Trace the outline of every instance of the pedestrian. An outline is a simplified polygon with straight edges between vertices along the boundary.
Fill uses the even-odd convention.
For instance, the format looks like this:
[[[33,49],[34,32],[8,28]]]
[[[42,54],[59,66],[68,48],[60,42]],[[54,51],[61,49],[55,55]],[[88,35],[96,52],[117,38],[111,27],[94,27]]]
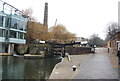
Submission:
[[[74,65],[72,67],[74,72],[75,70],[76,72],[76,66]]]
[[[109,52],[109,46],[108,48],[108,54]]]
[[[119,47],[117,54],[119,62],[120,65],[120,49]]]

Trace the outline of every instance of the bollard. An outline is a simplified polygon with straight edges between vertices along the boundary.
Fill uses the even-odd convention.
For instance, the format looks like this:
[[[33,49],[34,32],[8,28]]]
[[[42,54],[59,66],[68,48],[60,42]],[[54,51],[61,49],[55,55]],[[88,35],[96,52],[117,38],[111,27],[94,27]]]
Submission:
[[[72,67],[74,72],[75,70],[76,72],[76,66],[74,65]]]

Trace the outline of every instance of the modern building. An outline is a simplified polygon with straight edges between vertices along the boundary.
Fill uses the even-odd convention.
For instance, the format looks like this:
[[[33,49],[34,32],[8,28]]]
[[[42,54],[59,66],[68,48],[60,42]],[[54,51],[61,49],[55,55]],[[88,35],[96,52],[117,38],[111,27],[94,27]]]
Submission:
[[[26,39],[25,35],[26,37],[26,32],[27,18],[24,18],[21,11],[20,11],[16,8],[9,4],[0,0],[0,53],[10,53],[11,46],[15,47],[13,46],[15,45],[20,44],[24,44],[26,43]]]

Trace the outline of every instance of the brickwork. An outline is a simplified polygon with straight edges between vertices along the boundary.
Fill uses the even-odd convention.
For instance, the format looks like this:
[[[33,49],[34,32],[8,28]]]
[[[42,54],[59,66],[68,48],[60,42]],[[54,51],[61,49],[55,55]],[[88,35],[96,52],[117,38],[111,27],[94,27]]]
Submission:
[[[66,52],[67,52],[72,55],[77,54],[84,54],[91,53],[91,48],[89,47],[67,47],[65,48]]]
[[[116,55],[118,47],[117,49],[117,41],[120,41],[120,32],[116,33],[110,40],[110,43],[111,53]]]

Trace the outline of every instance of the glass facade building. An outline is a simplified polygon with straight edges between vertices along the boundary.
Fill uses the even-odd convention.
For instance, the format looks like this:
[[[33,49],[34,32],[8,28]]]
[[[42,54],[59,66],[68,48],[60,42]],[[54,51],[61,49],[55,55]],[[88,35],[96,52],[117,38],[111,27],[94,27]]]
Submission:
[[[22,18],[17,18],[20,16],[16,16],[16,17],[13,15],[9,16],[2,12],[0,12],[0,33],[1,31],[0,37],[3,37],[1,38],[6,37],[6,39],[7,41],[7,38],[10,39],[11,38],[24,40],[24,42],[20,42],[22,43],[25,43],[25,39],[26,30],[27,20],[21,17]],[[1,42],[6,42],[5,40],[1,40]],[[9,42],[11,41],[8,41],[8,43]],[[16,43],[16,40],[15,41]]]
[[[7,2],[0,1],[0,44],[2,44],[2,46],[5,44],[25,44],[26,42],[25,36],[26,34],[27,18],[24,18],[22,15],[21,11],[20,11],[14,7],[9,4],[5,3]],[[5,47],[1,47],[3,48]]]

